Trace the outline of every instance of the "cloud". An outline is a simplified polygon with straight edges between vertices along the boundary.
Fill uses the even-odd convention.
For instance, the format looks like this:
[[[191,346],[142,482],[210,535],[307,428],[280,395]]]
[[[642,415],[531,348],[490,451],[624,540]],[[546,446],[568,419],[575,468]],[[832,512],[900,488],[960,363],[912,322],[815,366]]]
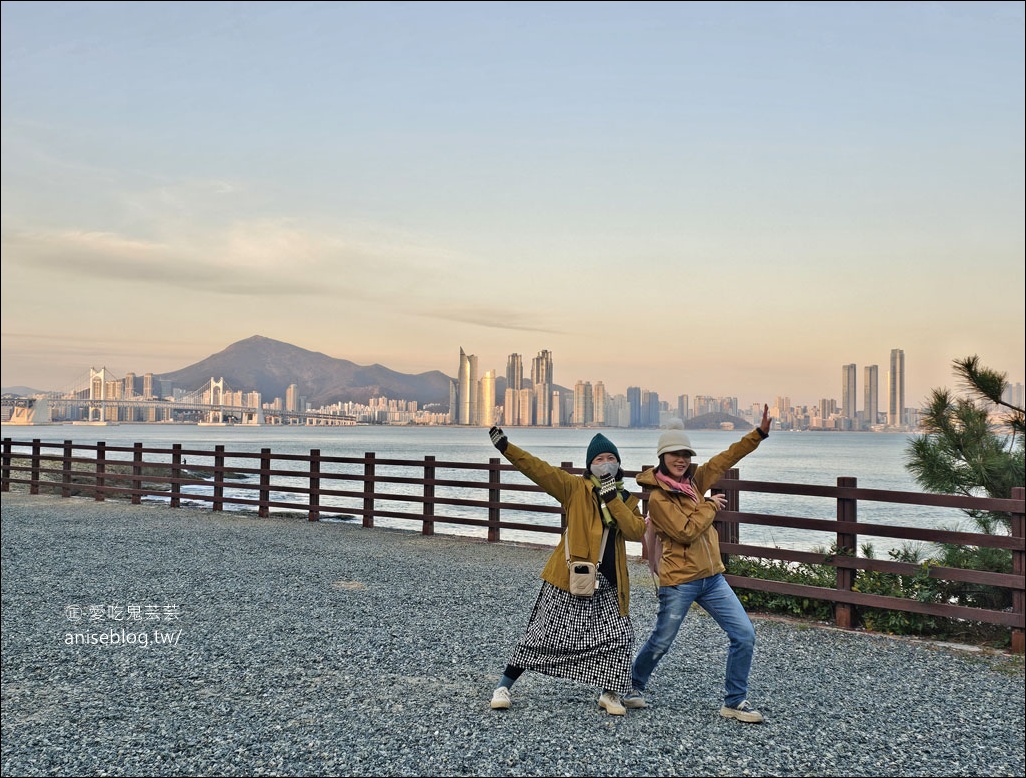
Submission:
[[[4,225],[2,243],[5,266],[33,274],[47,274],[53,282],[156,286],[203,293],[268,298],[303,296],[390,301],[400,290],[412,300],[429,297],[435,300],[444,288],[435,274],[424,274],[424,267],[439,267],[440,250],[429,245],[379,233],[325,229],[288,219],[253,219],[210,230],[194,227],[165,238],[148,239],[109,231],[33,230]]]
[[[536,317],[529,318],[523,311],[491,306],[459,306],[461,307],[427,308],[416,311],[417,315],[426,317],[477,325],[483,327],[506,330],[537,332],[553,335],[565,334],[566,332],[543,322]]]

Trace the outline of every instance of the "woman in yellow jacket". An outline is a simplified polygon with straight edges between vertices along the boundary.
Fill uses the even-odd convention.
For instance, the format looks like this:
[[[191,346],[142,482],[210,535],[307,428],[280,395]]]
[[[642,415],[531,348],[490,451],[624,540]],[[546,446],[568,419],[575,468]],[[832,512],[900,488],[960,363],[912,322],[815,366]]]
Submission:
[[[603,434],[595,434],[586,452],[586,474],[576,476],[543,461],[510,443],[501,429],[493,426],[489,432],[493,444],[511,464],[560,503],[566,517],[567,529],[541,573],[543,582],[523,638],[516,647],[490,702],[493,709],[510,708],[510,688],[526,669],[585,683],[603,688],[597,704],[611,715],[624,715],[626,711],[620,697],[630,691],[634,633],[629,614],[629,584],[625,540],[641,541],[645,528],[637,497],[623,490],[619,451]],[[570,593],[569,563],[587,561],[597,565],[597,587],[592,597],[582,597]],[[606,545],[601,551],[603,530],[609,530]]]
[[[700,605],[727,634],[729,641],[726,665],[724,700],[720,710],[722,716],[749,723],[761,723],[764,716],[747,701],[748,679],[754,653],[755,633],[749,617],[725,577],[714,521],[717,512],[724,507],[725,498],[721,493],[705,497],[705,492],[742,458],[756,449],[768,435],[771,421],[765,404],[761,425],[699,467],[691,462],[695,452],[679,421],[677,427],[668,429],[659,438],[657,450],[660,465],[637,475],[638,484],[652,490],[648,504],[648,514],[659,543],[659,606],[655,628],[633,662],[633,690],[624,697],[624,705],[633,708],[647,707],[643,693],[657,664],[669,650],[692,604]]]

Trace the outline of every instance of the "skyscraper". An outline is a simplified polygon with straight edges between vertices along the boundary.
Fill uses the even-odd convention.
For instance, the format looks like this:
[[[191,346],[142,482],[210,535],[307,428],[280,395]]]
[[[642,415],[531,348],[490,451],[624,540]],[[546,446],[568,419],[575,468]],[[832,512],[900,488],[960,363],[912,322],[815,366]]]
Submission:
[[[628,387],[626,393],[629,411],[629,426],[632,428],[637,428],[642,426],[642,391],[640,387]]]
[[[507,385],[504,393],[503,408],[503,417],[502,424],[509,426],[516,426],[520,424],[518,397],[518,393]]]
[[[604,426],[607,424],[606,419],[607,394],[603,381],[598,381],[593,386],[593,420],[596,425]]]
[[[856,382],[857,368],[855,363],[842,365],[842,390],[841,415],[848,419],[854,419],[856,411]]]
[[[551,426],[554,409],[557,415],[559,411],[558,406],[553,407],[553,393],[549,384],[543,383],[534,385],[532,390],[534,397],[533,401],[535,410],[534,413],[534,424],[538,426]]]
[[[876,425],[878,421],[879,408],[878,365],[869,365],[864,368],[864,418],[866,426]]]
[[[686,393],[677,397],[677,417],[683,421],[685,421],[690,418],[690,398]]]
[[[888,415],[887,422],[889,426],[896,427],[901,426],[904,422],[905,398],[905,366],[904,353],[902,349],[892,349],[890,353],[890,368],[888,374]]]
[[[495,422],[496,389],[495,370],[488,370],[479,382],[478,415],[474,422],[482,426],[491,427]]]
[[[533,390],[526,387],[516,393],[517,411],[517,423],[522,426],[532,426],[535,422],[534,413]]]
[[[477,413],[477,355],[467,355],[461,346],[460,351],[460,362],[457,392],[458,413],[456,423],[460,425],[470,425],[476,423]]]
[[[508,355],[506,371],[506,384],[507,388],[517,392],[523,387],[523,367],[522,356],[517,353]]]
[[[575,385],[573,398],[574,406],[572,424],[579,426],[583,426],[592,423],[593,419],[593,401],[592,386],[589,382],[577,381]]]
[[[553,369],[552,354],[547,350],[542,350],[532,361],[531,377],[533,385],[535,409],[535,424],[539,426],[550,426],[553,422],[553,413],[559,413],[558,407],[554,408],[552,399]]]
[[[532,370],[531,379],[534,385],[545,384],[550,386],[553,382],[553,365],[551,352],[547,350],[542,350],[532,361]]]

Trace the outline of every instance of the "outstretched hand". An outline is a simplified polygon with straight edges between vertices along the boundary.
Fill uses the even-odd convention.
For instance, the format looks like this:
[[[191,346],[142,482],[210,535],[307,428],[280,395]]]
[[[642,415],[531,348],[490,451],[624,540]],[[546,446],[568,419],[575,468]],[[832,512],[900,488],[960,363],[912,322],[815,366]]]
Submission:
[[[772,419],[769,415],[768,404],[764,404],[764,409],[761,423],[760,428],[764,434],[768,434],[772,421]]]
[[[502,429],[496,426],[492,426],[489,431],[489,435],[492,443],[501,453],[504,453],[508,444],[508,439]]]

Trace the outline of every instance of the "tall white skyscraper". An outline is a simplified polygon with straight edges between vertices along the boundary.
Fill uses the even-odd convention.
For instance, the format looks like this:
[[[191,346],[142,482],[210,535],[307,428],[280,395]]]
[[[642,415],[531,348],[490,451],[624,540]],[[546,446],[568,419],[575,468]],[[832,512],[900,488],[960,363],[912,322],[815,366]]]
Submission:
[[[496,389],[495,370],[488,370],[479,382],[479,397],[477,405],[477,417],[474,423],[483,426],[490,427],[495,424]]]
[[[904,353],[902,349],[892,349],[890,353],[890,363],[888,375],[888,415],[887,422],[889,426],[895,427],[900,426],[904,423],[905,399],[905,364]]]
[[[857,368],[855,363],[842,365],[842,392],[841,415],[849,419],[854,419],[856,411],[856,382]]]
[[[457,424],[464,425],[470,425],[476,423],[477,409],[478,380],[477,375],[477,355],[467,355],[461,346],[460,351],[460,364],[458,376],[457,397],[458,409]]]

